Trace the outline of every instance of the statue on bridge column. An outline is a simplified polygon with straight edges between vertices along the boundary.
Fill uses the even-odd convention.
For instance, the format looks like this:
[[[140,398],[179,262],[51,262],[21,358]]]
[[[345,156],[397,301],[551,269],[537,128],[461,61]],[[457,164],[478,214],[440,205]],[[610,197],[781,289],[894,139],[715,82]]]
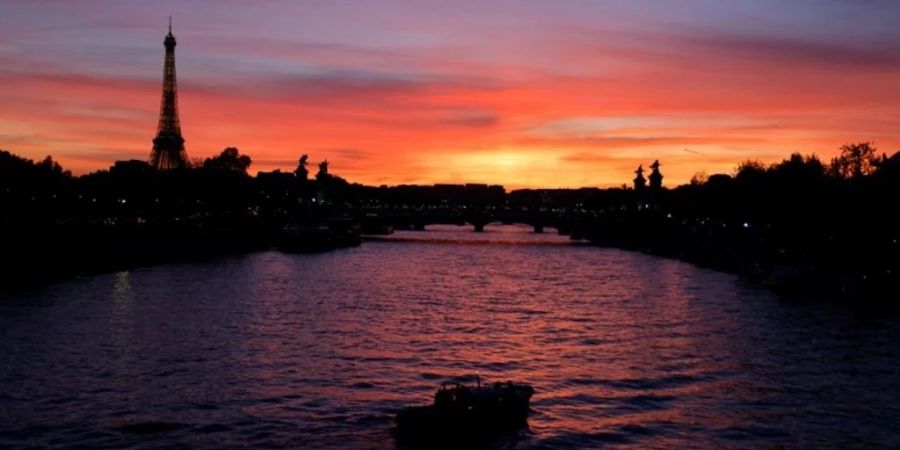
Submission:
[[[308,161],[308,154],[304,154],[300,157],[297,168],[295,171],[295,175],[302,181],[307,181],[308,179],[309,170],[305,167],[308,165],[307,159]]]
[[[636,176],[633,181],[635,190],[639,191],[644,189],[646,185],[646,181],[643,175],[644,170],[640,164],[635,172]]]
[[[650,167],[652,168],[652,172],[649,176],[650,188],[656,190],[661,189],[663,176],[659,170],[660,164],[657,159]]]
[[[328,171],[329,162],[326,159],[319,163],[319,169],[315,179],[322,180],[330,178]]]

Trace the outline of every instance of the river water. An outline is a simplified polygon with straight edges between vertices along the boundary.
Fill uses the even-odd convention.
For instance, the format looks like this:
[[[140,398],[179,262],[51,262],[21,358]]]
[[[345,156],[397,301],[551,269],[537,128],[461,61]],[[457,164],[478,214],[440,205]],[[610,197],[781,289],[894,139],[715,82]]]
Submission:
[[[733,276],[670,260],[617,250],[572,245],[567,238],[513,226],[493,226],[481,235],[456,226],[396,233],[386,242],[369,242],[360,247],[309,256],[266,252],[207,262],[159,266],[74,280],[0,297],[0,447],[223,448],[227,447],[389,449],[397,446],[392,435],[393,414],[405,405],[428,403],[441,380],[477,372],[485,379],[530,382],[536,389],[527,429],[484,444],[488,447],[524,449],[617,447],[621,448],[900,447],[900,322],[895,315],[865,311],[845,305],[780,299]]]

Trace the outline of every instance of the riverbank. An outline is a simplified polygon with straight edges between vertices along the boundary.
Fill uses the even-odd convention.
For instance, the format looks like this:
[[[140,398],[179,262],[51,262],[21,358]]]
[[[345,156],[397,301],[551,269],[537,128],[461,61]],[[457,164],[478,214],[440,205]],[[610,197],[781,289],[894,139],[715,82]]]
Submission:
[[[206,260],[282,247],[287,251],[308,252],[325,251],[359,244],[352,231],[344,229],[337,231],[326,225],[315,227],[283,227],[251,222],[227,225],[202,225],[172,222],[164,224],[93,224],[16,227],[6,227],[0,231],[6,240],[0,266],[0,289],[13,289],[42,284],[73,277],[131,269],[136,267]]]
[[[0,273],[0,280],[5,288],[23,287],[76,276],[131,269],[135,267],[200,260],[263,249],[270,245],[265,233],[253,227],[199,227],[173,223],[164,225],[117,224],[67,225],[6,228],[2,234],[7,237]]]
[[[280,227],[251,222],[216,226],[179,223],[157,224],[110,224],[38,226],[1,230],[8,239],[0,270],[0,289],[12,289],[43,284],[68,278],[156,265],[205,260],[276,248],[299,253],[326,251],[361,243],[359,228],[353,221],[337,220],[332,225]],[[897,285],[896,273],[889,268],[880,276],[874,276],[862,265],[829,263],[826,258],[798,260],[786,252],[772,249],[770,232],[754,230],[752,224],[719,223],[699,225],[651,212],[586,223],[579,231],[591,245],[616,248],[684,261],[703,267],[736,274],[780,293],[812,298],[892,304],[891,287]],[[370,240],[421,242],[418,238],[373,236]]]
[[[699,266],[736,274],[779,293],[806,297],[858,302],[896,304],[895,293],[900,285],[897,240],[887,241],[880,246],[871,242],[838,240],[832,236],[815,233],[791,233],[787,227],[744,221],[680,217],[658,211],[642,211],[598,220],[585,231],[586,238],[595,245],[617,248],[685,261]]]

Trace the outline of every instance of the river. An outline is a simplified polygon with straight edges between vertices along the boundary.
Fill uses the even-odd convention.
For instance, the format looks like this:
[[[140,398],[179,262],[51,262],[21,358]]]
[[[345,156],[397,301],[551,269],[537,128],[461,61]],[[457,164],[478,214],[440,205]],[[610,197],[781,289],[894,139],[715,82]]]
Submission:
[[[368,242],[359,247],[308,256],[265,252],[199,263],[164,265],[76,279],[30,290],[0,294],[0,447],[215,448],[233,447],[367,449],[394,449],[393,414],[406,405],[428,403],[442,379],[478,372],[482,379],[526,381],[536,388],[527,429],[486,444],[490,447],[523,449],[612,447],[619,448],[900,447],[900,321],[897,316],[840,304],[782,299],[736,277],[677,261],[618,250],[575,245],[564,237],[516,226],[489,226],[484,234],[467,228],[433,227],[424,232],[398,232],[381,242]]]

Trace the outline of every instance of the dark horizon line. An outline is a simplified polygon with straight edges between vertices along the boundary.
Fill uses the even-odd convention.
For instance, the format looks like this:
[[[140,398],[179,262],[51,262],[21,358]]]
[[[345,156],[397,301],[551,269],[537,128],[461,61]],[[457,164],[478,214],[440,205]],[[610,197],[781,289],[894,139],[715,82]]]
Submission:
[[[190,166],[179,169],[156,169],[146,160],[131,158],[133,159],[114,160],[108,168],[96,170],[76,175],[60,165],[60,169],[71,178],[80,178],[103,172],[108,172],[119,163],[142,163],[159,172],[198,169],[202,169],[202,162],[218,156],[214,154],[208,158],[197,158],[190,162]],[[371,185],[347,180],[342,177],[337,176],[352,185],[375,188],[417,187],[442,186],[466,186],[470,185],[494,187],[500,187],[506,190],[506,185],[497,183],[467,181],[459,182],[436,182],[429,184],[420,184],[408,183]],[[629,186],[629,182],[622,182],[606,187],[590,186],[568,187],[529,187],[513,189],[509,192],[528,190],[584,190],[588,189],[609,190],[634,190],[634,186]],[[757,159],[747,159],[738,161],[732,173],[707,173],[702,170],[695,172],[694,176],[702,174],[707,178],[718,176],[726,176],[732,178],[739,172],[742,165],[749,164],[757,164],[764,169],[770,168],[779,163],[766,164]],[[790,161],[790,156],[799,155],[805,159],[814,159],[820,161],[826,169],[831,166],[822,160],[816,153],[804,154],[797,152],[792,152],[780,162]],[[292,171],[278,168],[269,171],[257,170],[255,177],[246,172],[245,174],[252,178],[258,178],[260,174],[292,174]],[[0,153],[5,152],[15,157],[37,164],[42,162],[1,148]],[[885,159],[900,159],[900,149],[889,156],[884,151],[880,156]],[[661,189],[674,189],[695,184],[690,181],[669,187],[661,185]],[[49,159],[58,165],[58,161],[48,154],[43,161]],[[327,161],[326,157],[321,161]],[[866,143],[872,145],[871,141]]]

